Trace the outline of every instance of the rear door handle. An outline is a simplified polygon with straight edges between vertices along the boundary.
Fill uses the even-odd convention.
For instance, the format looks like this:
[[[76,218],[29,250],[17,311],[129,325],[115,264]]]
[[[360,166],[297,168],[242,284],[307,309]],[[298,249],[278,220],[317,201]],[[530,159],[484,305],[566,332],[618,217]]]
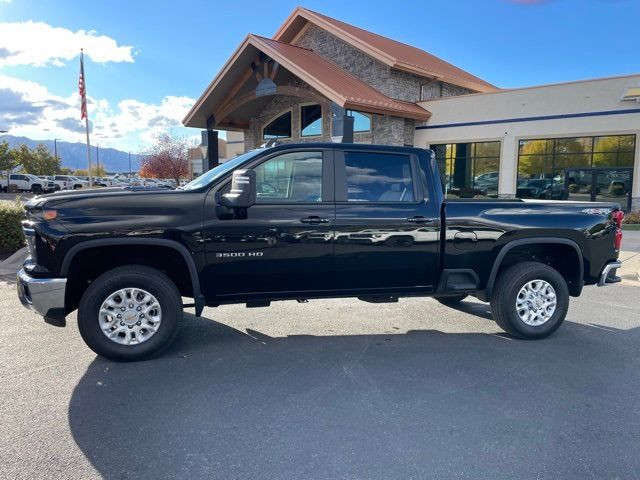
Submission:
[[[413,216],[415,217],[411,217],[407,218],[407,221],[413,223],[425,223],[434,221],[435,219],[422,216]]]
[[[329,219],[327,218],[323,218],[316,216],[311,216],[300,219],[301,223],[314,224],[329,223]]]

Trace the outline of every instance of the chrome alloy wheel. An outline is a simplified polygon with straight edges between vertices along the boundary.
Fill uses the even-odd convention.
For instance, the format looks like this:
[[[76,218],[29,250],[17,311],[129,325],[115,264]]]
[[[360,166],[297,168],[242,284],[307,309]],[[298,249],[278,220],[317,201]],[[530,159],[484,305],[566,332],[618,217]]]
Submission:
[[[126,345],[134,345],[143,343],[153,336],[159,328],[162,318],[161,306],[156,298],[145,290],[137,288],[123,288],[112,293],[105,299],[100,308],[98,318],[101,329],[107,338],[119,344]]]
[[[516,308],[518,315],[523,322],[530,326],[539,326],[547,322],[553,315],[556,309],[557,301],[555,289],[547,281],[536,279],[525,284],[519,291],[516,301]]]

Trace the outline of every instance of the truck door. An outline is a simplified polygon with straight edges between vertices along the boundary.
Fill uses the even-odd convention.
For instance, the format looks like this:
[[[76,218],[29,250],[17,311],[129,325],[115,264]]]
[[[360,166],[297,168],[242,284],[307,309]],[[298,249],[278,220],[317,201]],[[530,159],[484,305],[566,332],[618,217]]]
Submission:
[[[381,289],[385,291],[429,291],[434,289],[438,276],[439,246],[439,207],[429,195],[426,180],[428,172],[423,172],[415,154],[367,150],[360,151],[335,151],[336,182],[336,242],[334,251],[336,270],[335,288],[374,292]]]
[[[275,292],[290,295],[294,292],[318,291],[330,288],[332,284],[333,246],[332,242],[335,216],[335,206],[333,196],[333,156],[331,150],[315,148],[281,152],[259,160],[257,165],[249,165],[256,171],[257,185],[256,204],[247,209],[247,218],[224,220],[216,216],[215,199],[213,193],[207,196],[204,225],[207,265],[205,271],[207,296],[257,294]],[[229,187],[224,185],[223,192]]]

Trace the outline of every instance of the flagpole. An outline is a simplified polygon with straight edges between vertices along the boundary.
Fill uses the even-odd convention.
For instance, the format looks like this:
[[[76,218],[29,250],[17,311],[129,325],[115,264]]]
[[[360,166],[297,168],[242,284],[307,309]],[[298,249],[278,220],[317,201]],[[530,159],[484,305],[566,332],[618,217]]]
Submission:
[[[92,165],[90,148],[89,125],[88,116],[88,112],[84,114],[85,121],[86,139],[87,151],[88,169],[88,173],[89,187],[93,187],[92,176]],[[81,74],[84,88],[84,92],[85,98],[83,99],[86,103],[86,78],[84,73],[83,50],[81,48]]]

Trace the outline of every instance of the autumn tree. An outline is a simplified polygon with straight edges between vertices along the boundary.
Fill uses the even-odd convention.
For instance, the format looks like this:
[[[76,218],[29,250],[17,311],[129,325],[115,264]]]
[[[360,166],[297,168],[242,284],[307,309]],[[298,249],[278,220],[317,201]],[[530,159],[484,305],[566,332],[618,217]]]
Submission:
[[[157,135],[154,142],[148,150],[141,155],[140,170],[140,176],[144,177],[163,178],[169,178],[174,179],[178,184],[181,177],[185,177],[188,173],[187,140],[183,137],[175,136],[168,132],[164,132]]]
[[[12,153],[25,172],[34,175],[54,175],[60,170],[61,164],[61,160],[53,155],[45,145],[41,144],[37,145],[34,149],[30,149],[26,144],[21,144],[12,149]]]
[[[103,165],[98,166],[93,164],[91,170],[92,177],[102,177],[106,176],[106,171]],[[78,176],[83,176],[88,177],[88,169],[77,169],[73,171],[73,175]]]

